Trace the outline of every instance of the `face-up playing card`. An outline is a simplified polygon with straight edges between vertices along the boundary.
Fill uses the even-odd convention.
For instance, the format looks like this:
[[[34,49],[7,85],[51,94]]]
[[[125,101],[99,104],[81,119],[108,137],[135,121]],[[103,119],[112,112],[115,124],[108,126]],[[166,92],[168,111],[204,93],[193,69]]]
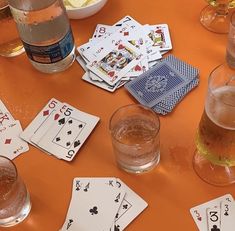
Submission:
[[[222,201],[221,204],[221,231],[233,231],[235,226],[235,202]]]
[[[22,129],[19,121],[14,121],[13,123],[3,126],[0,127],[0,155],[2,155],[8,157],[9,159],[13,159],[22,153],[28,151],[29,149],[28,144],[19,137],[19,135],[22,131]]]
[[[156,47],[161,51],[170,50],[172,49],[172,45],[170,36],[169,29],[167,24],[160,24],[158,25],[146,25],[144,28],[146,29],[148,36],[149,40],[148,41],[148,45],[152,47]]]
[[[190,209],[190,212],[197,226],[200,231],[208,231],[207,214],[207,209],[210,208],[214,208],[215,206],[220,207],[220,203],[223,201],[230,203],[233,201],[233,197],[229,194],[227,194],[225,195],[207,202],[200,205],[194,207]]]
[[[208,230],[211,231],[220,231],[220,206],[216,206],[212,208],[208,208],[207,210],[207,214]]]
[[[89,114],[76,109],[68,104],[64,104],[66,108],[58,120],[53,122],[53,124],[50,128],[37,144],[41,148],[45,150],[59,158],[64,160],[71,161],[74,157],[77,152],[90,134],[98,122],[99,118],[95,116]]]
[[[72,198],[70,204],[66,219],[64,224],[61,230],[68,230],[72,231],[78,230],[91,231],[95,230],[100,231],[109,230],[112,225],[119,207],[125,195],[125,191],[115,186],[115,178],[75,178],[73,182]]]
[[[31,138],[37,131],[47,120],[49,115],[53,112],[60,106],[61,102],[53,98],[46,104],[46,105],[37,115],[34,119],[26,128],[20,135],[21,138],[28,142],[32,144],[31,142]]]
[[[14,118],[13,117],[2,101],[0,99],[0,126],[3,126],[8,124],[12,122],[13,120],[14,122]]]
[[[150,107],[152,107],[166,97],[184,86],[188,83],[187,79],[183,76],[176,70],[171,67],[167,62],[163,61],[152,68],[135,79],[125,85],[126,88],[140,103]]]
[[[88,64],[87,67],[89,69],[100,77],[110,85],[115,85],[121,78],[125,76],[125,74],[138,64],[144,57],[143,55],[137,48],[126,41],[121,39],[115,41],[114,37],[110,36],[109,39],[106,39],[106,45],[104,46],[101,45],[96,52],[97,56],[92,63]],[[101,52],[98,54],[97,52]]]
[[[124,230],[127,226],[129,224],[145,209],[148,205],[143,199],[127,186],[124,182],[119,179],[116,179],[116,186],[125,190],[126,194],[119,209],[117,215],[116,213],[115,225],[114,229],[111,230],[113,231],[119,231]]]

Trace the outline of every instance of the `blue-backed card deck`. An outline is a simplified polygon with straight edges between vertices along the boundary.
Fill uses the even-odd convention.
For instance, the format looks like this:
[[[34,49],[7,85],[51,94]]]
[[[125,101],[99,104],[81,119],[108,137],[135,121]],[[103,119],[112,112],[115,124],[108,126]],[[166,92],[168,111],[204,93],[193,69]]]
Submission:
[[[168,62],[163,60],[162,62],[156,65],[148,71],[144,73],[135,79],[125,85],[126,88],[140,103],[149,107],[152,107],[174,92],[180,89],[185,86],[190,82],[187,78],[172,67]]]

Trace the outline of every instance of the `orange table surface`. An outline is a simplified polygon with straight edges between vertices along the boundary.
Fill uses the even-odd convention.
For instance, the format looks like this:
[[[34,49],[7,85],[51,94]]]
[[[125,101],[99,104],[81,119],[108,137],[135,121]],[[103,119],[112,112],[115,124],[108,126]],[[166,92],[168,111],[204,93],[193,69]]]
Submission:
[[[117,167],[115,161],[108,129],[109,118],[114,111],[121,106],[137,102],[123,87],[114,93],[109,93],[86,82],[81,79],[84,71],[76,61],[68,70],[57,74],[49,75],[38,72],[32,67],[25,54],[12,58],[0,58],[0,97],[15,118],[21,122],[23,129],[27,126],[50,98],[54,97],[61,101],[66,102],[81,110],[100,117],[100,121],[72,162],[69,163],[48,155],[31,145],[29,151],[17,157],[14,161],[30,192],[32,203],[32,211],[26,220],[17,226],[0,230],[19,231],[50,231],[59,230],[64,221],[70,201],[72,181],[74,177],[107,177],[111,176],[118,177],[143,198],[148,202],[148,208],[135,219],[126,229],[128,231],[153,230],[170,231],[175,230],[196,231],[197,228],[189,212],[189,208],[227,193],[235,195],[235,186],[216,187],[203,182],[195,173],[192,167],[192,158],[195,147],[194,140],[196,131],[203,109],[207,86],[208,75],[213,68],[225,61],[225,51],[227,36],[213,33],[203,28],[199,21],[200,10],[207,4],[202,0],[193,1],[183,0],[179,1],[175,0],[161,1],[110,0],[98,14],[83,20],[71,20],[72,28],[77,46],[87,42],[98,23],[111,25],[126,15],[130,15],[142,24],[151,24],[168,23],[170,31],[173,47],[170,53],[198,68],[200,72],[200,84],[179,103],[172,113],[166,116],[160,116],[161,126],[161,159],[159,165],[151,172],[140,175],[128,174]]]

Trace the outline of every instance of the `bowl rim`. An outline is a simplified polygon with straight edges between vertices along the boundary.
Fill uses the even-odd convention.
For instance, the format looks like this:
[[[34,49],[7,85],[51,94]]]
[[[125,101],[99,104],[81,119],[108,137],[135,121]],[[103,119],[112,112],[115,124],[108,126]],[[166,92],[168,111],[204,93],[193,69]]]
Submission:
[[[86,6],[80,7],[75,7],[71,8],[73,7],[69,8],[68,9],[65,5],[66,11],[72,11],[77,10],[88,9],[95,6],[96,5],[97,5],[102,2],[106,2],[108,0],[99,0],[95,2]]]

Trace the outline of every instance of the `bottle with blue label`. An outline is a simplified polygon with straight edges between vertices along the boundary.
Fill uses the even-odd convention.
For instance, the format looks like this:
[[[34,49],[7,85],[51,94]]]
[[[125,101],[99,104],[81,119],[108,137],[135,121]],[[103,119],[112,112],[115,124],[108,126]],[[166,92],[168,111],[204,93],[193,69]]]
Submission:
[[[73,35],[71,29],[69,20],[62,0],[9,0],[9,3],[12,14],[17,25],[18,31],[24,46],[27,56],[34,67],[41,72],[50,73],[59,72],[64,70],[71,66],[75,59],[75,48]]]

